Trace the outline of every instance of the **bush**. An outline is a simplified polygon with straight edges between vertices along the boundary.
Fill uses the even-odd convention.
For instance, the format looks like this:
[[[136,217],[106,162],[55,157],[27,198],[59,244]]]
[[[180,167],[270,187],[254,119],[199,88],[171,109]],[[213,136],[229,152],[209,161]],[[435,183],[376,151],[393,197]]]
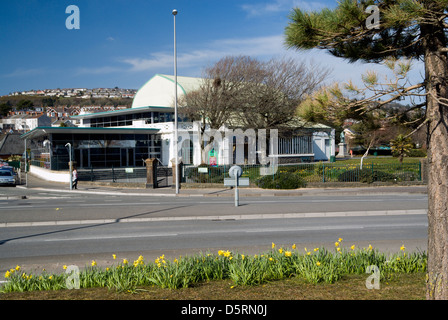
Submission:
[[[261,178],[256,181],[257,186],[264,189],[294,189],[306,187],[306,183],[299,175],[291,173],[278,173],[273,176],[269,175],[270,176],[265,176]]]
[[[408,157],[418,157],[416,158],[422,157],[426,157],[427,155],[426,151],[423,149],[411,149],[409,153],[408,152]]]
[[[396,181],[396,176],[392,174],[385,172],[377,170],[373,170],[373,171],[369,168],[365,168],[361,170],[358,168],[353,170],[348,170],[340,174],[337,181],[344,182],[357,182],[370,183],[378,181],[384,182],[391,181]]]

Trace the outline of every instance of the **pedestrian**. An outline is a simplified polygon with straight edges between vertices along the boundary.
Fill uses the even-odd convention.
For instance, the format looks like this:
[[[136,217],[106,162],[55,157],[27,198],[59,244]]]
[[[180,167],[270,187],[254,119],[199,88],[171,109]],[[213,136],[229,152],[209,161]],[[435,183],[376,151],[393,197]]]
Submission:
[[[73,171],[72,177],[73,181],[73,185],[71,186],[75,189],[77,189],[78,178],[78,174],[76,168]]]

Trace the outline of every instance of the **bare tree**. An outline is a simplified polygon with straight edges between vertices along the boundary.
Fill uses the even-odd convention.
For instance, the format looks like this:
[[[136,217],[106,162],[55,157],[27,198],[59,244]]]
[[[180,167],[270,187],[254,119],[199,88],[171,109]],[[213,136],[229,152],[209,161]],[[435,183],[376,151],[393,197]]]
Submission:
[[[330,72],[329,70],[310,65],[303,62],[299,63],[292,59],[275,59],[265,62],[246,56],[228,56],[221,59],[214,65],[204,70],[203,81],[199,90],[187,94],[181,103],[182,107],[181,112],[192,121],[201,121],[201,135],[205,132],[207,124],[213,129],[218,129],[225,125],[229,127],[247,129],[280,129],[290,123],[296,116],[296,107],[303,98],[319,88]],[[203,143],[203,160],[207,150]],[[213,141],[210,139],[209,148]]]

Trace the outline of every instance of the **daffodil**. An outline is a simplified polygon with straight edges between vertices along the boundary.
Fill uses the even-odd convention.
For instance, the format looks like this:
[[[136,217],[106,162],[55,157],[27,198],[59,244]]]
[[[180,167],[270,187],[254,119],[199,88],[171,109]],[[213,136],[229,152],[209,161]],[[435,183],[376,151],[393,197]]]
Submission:
[[[19,271],[21,268],[18,264],[15,269],[17,271]]]
[[[293,244],[292,247],[292,249],[296,249],[296,244]]]
[[[321,264],[318,260],[316,263],[317,266],[320,266]]]
[[[355,245],[352,245],[351,248],[351,250],[355,250]]]
[[[278,250],[281,255],[283,253],[283,249],[281,248]]]
[[[285,251],[285,256],[287,257],[291,257],[292,254],[291,251]]]
[[[115,255],[117,254],[112,254],[113,259],[115,260],[117,256]]]
[[[339,238],[338,241],[341,242],[343,241],[343,238]]]
[[[94,260],[92,260],[91,265],[92,266],[96,266],[97,264],[98,263]]]
[[[123,260],[123,264],[128,264],[128,260],[126,258],[124,259]]]
[[[63,269],[66,270],[67,268],[67,266],[65,265],[63,265]]]
[[[7,271],[6,272],[4,276],[5,278],[9,278],[11,274],[9,270]]]
[[[320,248],[314,248],[314,252],[317,252],[319,249]]]
[[[404,251],[406,248],[403,244],[400,248],[401,251]]]
[[[337,247],[339,246],[339,242],[335,242],[334,244],[336,248]]]
[[[272,242],[272,248],[273,250],[276,246],[275,243]]]

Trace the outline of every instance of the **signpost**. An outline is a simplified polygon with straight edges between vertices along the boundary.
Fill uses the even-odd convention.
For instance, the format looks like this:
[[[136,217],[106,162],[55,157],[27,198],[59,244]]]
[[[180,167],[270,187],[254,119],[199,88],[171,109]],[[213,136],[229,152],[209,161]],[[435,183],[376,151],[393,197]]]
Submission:
[[[231,178],[225,178],[224,181],[224,186],[230,186],[235,187],[235,207],[239,207],[239,197],[238,186],[249,186],[249,178],[240,178],[242,174],[242,168],[238,166],[232,166],[229,170],[229,174]]]

